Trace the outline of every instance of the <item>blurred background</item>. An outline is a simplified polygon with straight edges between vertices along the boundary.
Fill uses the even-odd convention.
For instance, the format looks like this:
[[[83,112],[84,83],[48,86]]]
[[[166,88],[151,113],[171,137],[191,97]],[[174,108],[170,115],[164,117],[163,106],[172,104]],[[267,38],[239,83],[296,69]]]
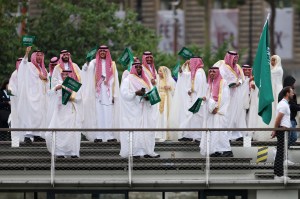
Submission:
[[[77,0],[1,0],[0,5],[1,14],[0,19],[0,44],[1,48],[0,59],[1,68],[0,80],[7,79],[15,68],[15,60],[19,57],[24,57],[26,47],[22,47],[21,40],[22,35],[35,35],[36,39],[33,48],[44,50],[46,66],[50,58],[59,55],[60,50],[67,49],[71,52],[73,61],[80,66],[84,65],[86,53],[94,47],[104,43],[110,47],[114,60],[120,56],[125,47],[129,47],[133,52],[135,56],[141,57],[142,52],[148,50],[153,51],[157,67],[163,65],[171,68],[175,66],[178,60],[177,52],[185,45],[195,54],[203,57],[207,69],[218,60],[223,58],[227,50],[237,50],[240,54],[240,64],[253,64],[259,38],[268,13],[271,14],[269,23],[270,43],[271,54],[277,54],[281,57],[285,76],[292,74],[297,80],[300,76],[298,68],[300,64],[300,0],[176,0],[88,0],[83,1]],[[299,88],[299,80],[295,86]],[[122,66],[117,67],[122,71]]]

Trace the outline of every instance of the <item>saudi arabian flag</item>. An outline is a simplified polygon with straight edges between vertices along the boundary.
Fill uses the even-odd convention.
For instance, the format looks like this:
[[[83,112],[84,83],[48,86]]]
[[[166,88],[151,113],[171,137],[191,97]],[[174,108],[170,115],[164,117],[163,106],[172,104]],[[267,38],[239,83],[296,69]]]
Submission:
[[[122,54],[119,58],[118,61],[124,68],[125,70],[126,68],[129,72],[131,68],[134,61],[133,53],[131,52],[129,48],[125,48],[125,49]]]
[[[273,96],[271,80],[270,63],[269,39],[268,30],[268,18],[264,26],[262,34],[261,34],[259,43],[255,59],[254,61],[253,72],[256,86],[259,88],[259,96],[258,115],[260,115],[265,123],[268,124],[270,123],[272,116],[272,103],[274,100]]]

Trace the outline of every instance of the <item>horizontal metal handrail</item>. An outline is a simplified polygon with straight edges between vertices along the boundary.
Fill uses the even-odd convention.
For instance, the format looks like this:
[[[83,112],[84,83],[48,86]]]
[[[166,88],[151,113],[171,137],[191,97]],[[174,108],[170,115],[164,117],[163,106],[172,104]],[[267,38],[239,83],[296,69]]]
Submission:
[[[300,128],[249,128],[0,128],[0,131],[53,131],[82,131],[88,132],[101,131],[120,131],[118,132],[127,131],[125,132],[132,131],[146,131],[144,132],[151,131],[175,131],[173,132],[180,131],[284,131],[300,131]]]

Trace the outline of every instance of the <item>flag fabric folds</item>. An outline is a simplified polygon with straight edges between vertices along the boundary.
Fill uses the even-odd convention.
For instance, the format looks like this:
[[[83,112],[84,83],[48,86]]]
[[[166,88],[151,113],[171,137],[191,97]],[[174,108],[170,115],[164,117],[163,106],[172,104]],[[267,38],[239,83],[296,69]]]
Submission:
[[[261,116],[263,121],[267,124],[269,124],[272,118],[272,103],[274,100],[272,89],[271,77],[270,64],[270,53],[269,46],[268,23],[268,18],[263,28],[256,54],[253,67],[253,72],[256,86],[259,88],[259,96],[258,115],[260,115]]]

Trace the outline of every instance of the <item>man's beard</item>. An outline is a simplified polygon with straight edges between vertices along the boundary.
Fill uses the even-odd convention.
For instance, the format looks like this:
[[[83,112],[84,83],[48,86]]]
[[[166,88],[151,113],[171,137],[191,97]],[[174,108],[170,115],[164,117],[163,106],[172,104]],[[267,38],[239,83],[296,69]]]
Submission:
[[[63,62],[66,62],[64,63],[69,62],[69,58],[62,58]]]

